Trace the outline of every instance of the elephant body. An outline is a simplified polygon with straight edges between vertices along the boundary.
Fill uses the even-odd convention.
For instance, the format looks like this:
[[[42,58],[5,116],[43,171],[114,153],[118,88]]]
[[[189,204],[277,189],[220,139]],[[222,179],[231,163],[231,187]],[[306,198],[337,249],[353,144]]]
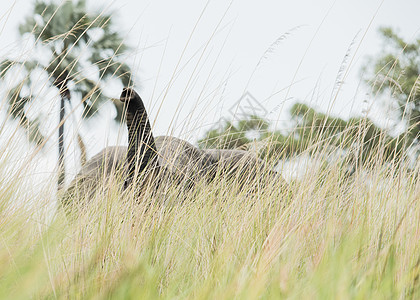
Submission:
[[[153,170],[150,176],[159,178],[153,182],[162,182],[163,177],[169,178],[172,183],[183,184],[189,188],[201,180],[211,181],[217,176],[225,176],[238,179],[242,182],[258,177],[259,172],[267,171],[267,165],[253,153],[242,150],[200,149],[185,141],[175,137],[165,136],[153,137],[150,124],[142,100],[134,90],[124,89],[120,99],[128,106],[126,113],[129,136],[129,147],[121,146],[107,147],[93,157],[85,164],[67,189],[63,204],[71,199],[70,195],[75,192],[90,196],[101,186],[100,182],[104,183],[113,181],[120,176],[124,183],[124,189],[134,184],[141,185],[145,183],[134,181],[136,175],[148,170]],[[277,172],[269,170],[269,177],[273,180],[283,180]]]

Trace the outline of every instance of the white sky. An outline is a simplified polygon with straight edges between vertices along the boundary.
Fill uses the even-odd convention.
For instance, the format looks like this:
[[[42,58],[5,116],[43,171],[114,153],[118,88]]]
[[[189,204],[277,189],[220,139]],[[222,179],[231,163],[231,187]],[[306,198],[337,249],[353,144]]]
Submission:
[[[170,80],[179,61],[183,64],[193,58],[181,75],[172,85],[159,113],[157,131],[165,132],[173,115],[177,115],[179,124],[192,109],[203,124],[219,120],[220,114],[228,115],[227,110],[239,99],[243,92],[249,91],[270,111],[276,110],[288,97],[311,102],[326,111],[331,103],[331,94],[339,68],[350,45],[356,36],[355,43],[350,52],[353,59],[344,83],[331,112],[344,117],[361,112],[365,92],[361,90],[354,101],[360,81],[360,67],[366,56],[378,53],[383,45],[376,30],[381,26],[392,26],[409,40],[418,37],[420,26],[418,15],[420,8],[420,1],[359,1],[338,0],[332,1],[236,1],[229,7],[229,1],[210,1],[201,20],[196,22],[207,1],[153,1],[136,4],[132,1],[119,1],[113,5],[121,15],[115,19],[124,20],[124,27],[131,30],[127,35],[131,45],[139,45],[140,51],[134,58],[142,96],[151,106],[162,101],[158,96],[163,91]],[[296,26],[301,26],[279,44],[255,70],[256,66],[265,52],[276,39]],[[319,81],[319,91],[314,100],[309,99],[316,85]],[[208,48],[194,55],[198,49],[209,42]],[[194,108],[199,97],[203,98],[200,108]],[[195,25],[196,29],[188,45],[187,41]],[[278,113],[267,116],[271,119],[278,119]],[[279,117],[284,120],[286,108]],[[153,88],[156,83],[156,91],[152,100]],[[216,35],[211,36],[218,27],[220,31]],[[291,83],[295,83],[290,90],[286,89]],[[181,102],[180,112],[175,110]],[[182,52],[187,44],[187,49],[182,57]],[[194,123],[187,127],[195,128]]]
[[[194,142],[201,132],[198,128],[208,128],[223,116],[229,116],[229,110],[245,91],[251,92],[269,113],[266,118],[280,121],[279,125],[286,126],[281,122],[287,118],[287,110],[294,101],[298,100],[310,103],[320,109],[344,117],[362,114],[364,98],[373,101],[366,95],[367,89],[358,88],[360,81],[360,67],[367,56],[378,54],[383,45],[376,30],[381,26],[392,26],[409,41],[418,36],[420,28],[420,0],[336,0],[267,1],[235,0],[230,6],[228,1],[217,0],[211,1],[184,0],[174,1],[167,0],[149,1],[121,0],[115,1],[88,1],[93,9],[110,9],[116,12],[114,20],[134,50],[130,58],[137,79],[135,85],[145,102],[151,118],[155,122],[154,135],[161,135],[170,132]],[[0,49],[10,49],[18,37],[17,26],[31,10],[33,1],[21,0],[2,0],[0,27]],[[90,126],[85,135],[91,155],[106,144],[127,143],[115,140],[117,135],[105,117],[99,126]],[[331,97],[337,74],[353,39],[344,85],[333,103]],[[298,27],[261,61],[263,55],[274,41],[294,27]],[[106,90],[110,96],[118,97],[121,91],[119,86],[111,86]],[[110,115],[106,111],[103,116]]]

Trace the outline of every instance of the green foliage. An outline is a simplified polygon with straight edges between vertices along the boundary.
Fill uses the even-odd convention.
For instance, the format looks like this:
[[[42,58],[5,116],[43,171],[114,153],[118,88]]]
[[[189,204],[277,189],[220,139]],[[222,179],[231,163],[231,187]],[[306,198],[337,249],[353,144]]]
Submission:
[[[235,124],[227,120],[221,128],[211,130],[206,133],[204,138],[198,141],[199,146],[202,148],[211,148],[230,149],[242,147],[253,141],[253,139],[246,134],[252,132],[257,136],[259,140],[265,135],[269,126],[268,121],[257,116],[250,116],[240,120]]]
[[[19,119],[21,125],[27,128],[29,140],[41,143],[43,138],[40,134],[39,126],[41,119],[39,115],[30,121],[27,115],[27,110],[31,109],[31,103],[42,96],[33,94],[37,89],[33,85],[31,79],[33,73],[43,73],[49,80],[50,85],[58,89],[61,98],[60,105],[60,117],[58,129],[59,138],[58,145],[59,158],[58,185],[62,185],[65,176],[64,163],[64,138],[65,102],[70,100],[76,93],[84,107],[83,117],[90,117],[97,111],[102,103],[110,99],[103,94],[102,85],[104,80],[113,79],[120,81],[123,85],[128,86],[131,79],[131,70],[123,60],[123,55],[128,49],[119,33],[112,28],[111,14],[100,13],[96,14],[87,13],[86,0],[54,2],[54,1],[37,0],[34,5],[33,13],[25,19],[24,23],[19,26],[20,35],[29,37],[34,43],[34,49],[43,55],[42,59],[33,58],[29,60],[13,60],[7,59],[0,63],[0,75],[3,79],[6,74],[15,71],[17,78],[24,77],[22,81],[10,89],[8,96],[11,117]],[[117,110],[116,121],[122,121],[122,106],[112,102]],[[84,144],[79,134],[79,143]],[[89,78],[100,78],[96,82]],[[96,69],[96,74],[91,73]]]
[[[60,95],[60,110],[58,150],[59,154],[58,162],[59,168],[58,185],[59,189],[64,181],[65,176],[64,161],[64,138],[65,102],[70,100],[76,93],[84,107],[83,117],[88,117],[93,115],[104,101],[110,100],[103,94],[102,87],[103,81],[109,79],[117,80],[128,86],[131,79],[131,70],[123,60],[123,55],[128,49],[119,33],[112,28],[111,14],[100,13],[96,14],[87,13],[86,0],[54,2],[54,1],[36,0],[33,12],[19,27],[20,34],[30,38],[34,43],[34,49],[43,55],[43,59],[31,58],[33,59],[13,60],[7,59],[0,63],[0,75],[3,79],[7,73],[15,73],[17,78],[24,77],[22,81],[10,89],[8,95],[10,116],[19,120],[21,125],[26,128],[28,139],[41,144],[43,139],[39,129],[41,118],[39,114],[30,120],[26,112],[31,109],[31,104],[42,96],[33,93],[39,89],[33,86],[31,78],[34,73],[45,75],[49,80],[50,86],[57,88]],[[114,105],[117,111],[116,120],[122,121],[122,105]],[[79,134],[78,139],[81,149],[81,160],[84,160],[83,142]],[[89,78],[100,78],[96,82]],[[96,74],[91,73],[96,70]]]
[[[419,139],[420,135],[420,38],[410,43],[401,38],[395,31],[390,28],[381,28],[380,32],[386,44],[382,53],[370,61],[365,67],[368,71],[368,84],[371,84],[375,92],[380,94],[386,91],[391,91],[393,97],[398,105],[401,117],[407,120],[409,127],[407,132],[411,142]]]
[[[314,153],[325,147],[332,147],[336,149],[346,150],[351,159],[364,163],[376,159],[383,161],[401,160],[405,143],[404,135],[396,137],[392,137],[385,131],[377,126],[370,120],[366,118],[351,118],[347,121],[318,112],[304,104],[298,104],[293,105],[291,112],[292,118],[297,125],[296,129],[294,133],[301,146],[301,150],[309,150],[310,153]]]
[[[318,112],[314,109],[302,103],[296,103],[290,111],[292,130],[286,135],[278,131],[270,131],[268,121],[262,118],[254,116],[240,120],[234,124],[233,122],[226,122],[222,128],[209,130],[199,142],[200,148],[211,148],[230,149],[249,146],[256,143],[261,157],[279,159],[295,156],[305,151],[311,155],[318,153],[324,149],[329,149],[326,153],[337,151],[344,151],[349,161],[365,163],[375,159],[382,161],[390,161],[402,158],[403,150],[407,143],[403,135],[396,137],[392,137],[383,130],[376,126],[367,118],[352,118],[347,121]],[[249,133],[256,130],[258,134],[255,139],[249,138]]]
[[[419,140],[420,128],[420,38],[409,44],[389,28],[382,28],[380,31],[388,45],[388,49],[368,65],[373,69],[370,81],[375,92],[382,93],[387,90],[391,91],[400,109],[400,116],[406,118],[409,126],[406,132],[396,137],[391,136],[385,131],[366,118],[352,118],[347,121],[318,112],[305,104],[297,103],[290,109],[293,130],[285,135],[281,132],[268,130],[269,124],[266,120],[253,116],[234,123],[227,121],[221,128],[209,130],[203,139],[199,141],[199,146],[203,148],[233,148],[244,147],[252,143],[258,142],[258,149],[262,157],[280,158],[294,156],[306,151],[310,154],[318,153],[321,148],[329,152],[337,150],[344,151],[348,162],[365,164],[373,160],[382,162],[402,160],[404,150]],[[249,138],[249,131],[258,131],[257,138]],[[253,120],[257,120],[261,126],[257,126]]]
[[[78,1],[65,1],[60,3],[43,1],[36,1],[33,13],[25,19],[24,23],[19,26],[19,31],[22,36],[29,35],[43,54],[49,57],[46,64],[36,60],[5,60],[0,63],[0,75],[2,79],[7,73],[15,71],[26,74],[24,80],[10,90],[8,97],[13,117],[25,118],[24,108],[28,107],[26,99],[35,99],[31,87],[31,75],[34,71],[39,70],[46,73],[52,85],[62,90],[71,80],[74,84],[74,89],[68,92],[68,97],[74,93],[80,95],[85,109],[85,116],[90,116],[96,112],[102,102],[109,100],[102,92],[101,81],[112,78],[121,81],[125,86],[129,85],[131,77],[130,67],[122,61],[122,56],[128,49],[119,33],[114,30],[111,20],[111,14],[92,14],[87,12],[85,0]],[[84,74],[87,66],[96,66],[99,83],[87,78]],[[121,121],[121,106],[115,105],[118,112],[116,120]],[[21,66],[18,71],[14,66]]]

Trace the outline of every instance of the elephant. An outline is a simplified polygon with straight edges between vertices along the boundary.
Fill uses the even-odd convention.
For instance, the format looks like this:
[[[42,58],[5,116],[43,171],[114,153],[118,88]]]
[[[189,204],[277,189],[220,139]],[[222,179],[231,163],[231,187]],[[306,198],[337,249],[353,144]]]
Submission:
[[[132,88],[124,88],[119,99],[124,103],[128,130],[128,147],[122,146],[115,146],[107,147],[91,158],[82,168],[68,187],[66,194],[77,192],[84,194],[93,194],[98,187],[98,182],[110,180],[116,176],[121,176],[124,180],[124,190],[134,184],[137,174],[148,173],[149,181],[160,182],[165,178],[178,184],[183,184],[188,188],[192,188],[198,181],[203,180],[210,182],[216,178],[217,174],[231,178],[236,178],[243,182],[256,177],[257,173],[268,169],[264,161],[260,159],[253,153],[243,150],[213,149],[199,149],[188,142],[178,138],[169,136],[159,136],[154,138],[144,104],[140,96]],[[284,181],[279,173],[269,170],[267,174],[271,179]],[[135,184],[144,184],[144,180]]]

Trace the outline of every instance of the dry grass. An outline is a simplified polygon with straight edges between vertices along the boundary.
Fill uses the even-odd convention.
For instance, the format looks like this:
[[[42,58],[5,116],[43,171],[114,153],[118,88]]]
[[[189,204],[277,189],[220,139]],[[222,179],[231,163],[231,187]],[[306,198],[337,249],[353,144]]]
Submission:
[[[346,177],[338,166],[313,164],[302,178],[285,188],[274,182],[258,187],[248,185],[240,189],[237,183],[218,178],[211,184],[199,183],[195,189],[188,192],[171,187],[154,195],[147,191],[139,198],[132,192],[121,193],[116,184],[110,184],[90,199],[77,199],[85,205],[69,218],[59,208],[51,221],[45,208],[47,199],[37,198],[32,207],[14,205],[14,209],[10,209],[11,187],[1,186],[1,196],[0,298],[173,298],[276,298],[280,296],[294,298],[418,298],[420,294],[419,271],[420,251],[420,187],[417,171],[408,173],[404,168],[376,167],[368,172],[358,172],[351,177]]]

